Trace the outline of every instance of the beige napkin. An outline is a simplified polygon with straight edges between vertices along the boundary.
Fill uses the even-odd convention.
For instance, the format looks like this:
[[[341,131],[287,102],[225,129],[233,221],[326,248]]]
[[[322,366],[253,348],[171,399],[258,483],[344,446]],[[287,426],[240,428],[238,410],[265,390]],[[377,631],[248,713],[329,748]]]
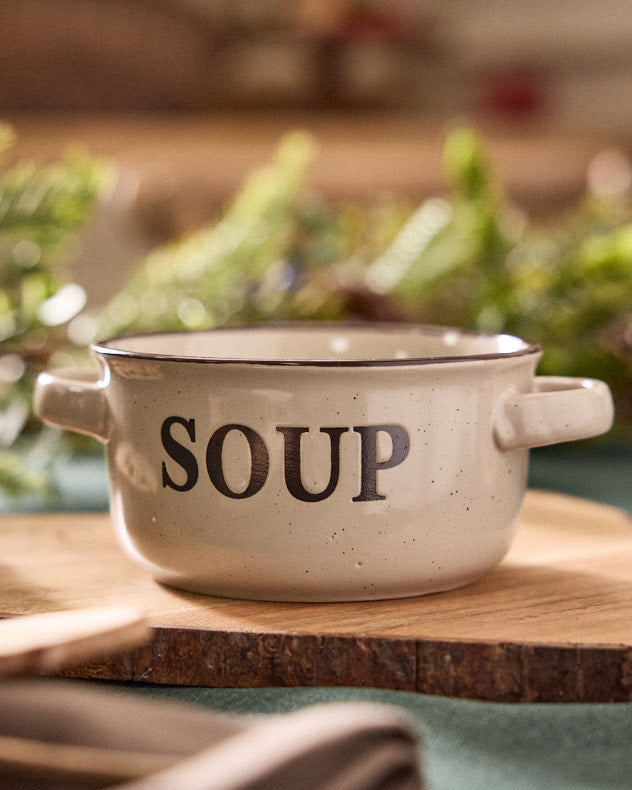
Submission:
[[[85,683],[64,680],[54,681],[36,679],[5,682],[0,685],[0,786],[5,790],[71,790],[116,787],[120,790],[358,790],[417,790],[423,786],[420,768],[420,742],[415,723],[398,707],[370,702],[341,702],[308,706],[286,714],[237,715],[168,702],[162,702]],[[74,759],[71,746],[82,747],[89,759],[64,771],[45,764],[50,743],[56,744],[55,756],[66,748]],[[10,757],[13,744],[34,744],[44,764],[40,769],[3,758],[3,737]],[[111,767],[102,772],[100,754]]]

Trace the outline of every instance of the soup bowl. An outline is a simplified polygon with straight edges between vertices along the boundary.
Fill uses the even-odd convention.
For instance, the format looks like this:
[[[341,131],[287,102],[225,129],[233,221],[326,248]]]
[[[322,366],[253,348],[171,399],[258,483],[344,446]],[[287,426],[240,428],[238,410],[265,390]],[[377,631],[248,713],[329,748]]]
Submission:
[[[232,597],[292,601],[366,600],[431,593],[467,585],[497,564],[508,550],[525,491],[530,447],[589,437],[609,430],[614,416],[609,386],[599,380],[535,375],[541,349],[517,337],[411,325],[292,324],[126,336],[92,345],[98,371],[52,371],[39,375],[34,397],[36,412],[44,422],[97,437],[106,447],[112,521],[121,546],[157,580],[187,590]]]

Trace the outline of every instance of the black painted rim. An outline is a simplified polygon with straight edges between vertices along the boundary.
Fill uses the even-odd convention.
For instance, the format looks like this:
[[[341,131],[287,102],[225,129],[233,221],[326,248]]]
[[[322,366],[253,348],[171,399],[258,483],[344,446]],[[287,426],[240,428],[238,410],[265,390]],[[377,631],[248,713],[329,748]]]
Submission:
[[[196,330],[171,330],[159,332],[143,332],[120,336],[93,343],[89,347],[95,354],[108,358],[121,358],[151,361],[222,365],[235,364],[250,366],[283,367],[331,367],[335,368],[364,367],[395,367],[458,363],[473,361],[500,360],[526,356],[540,353],[540,346],[508,333],[490,333],[445,326],[399,323],[365,323],[321,322],[317,323],[291,322],[286,324],[275,323],[240,326],[229,326]],[[343,331],[353,333],[367,331],[393,332],[432,336],[454,332],[461,336],[487,338],[507,336],[522,345],[517,350],[505,352],[500,351],[483,354],[471,354],[402,358],[350,359],[345,360],[331,359],[266,359],[242,357],[227,357],[175,355],[117,348],[117,343],[140,338],[174,335],[187,336],[227,332],[238,333],[248,333],[262,330],[290,332],[322,332]]]

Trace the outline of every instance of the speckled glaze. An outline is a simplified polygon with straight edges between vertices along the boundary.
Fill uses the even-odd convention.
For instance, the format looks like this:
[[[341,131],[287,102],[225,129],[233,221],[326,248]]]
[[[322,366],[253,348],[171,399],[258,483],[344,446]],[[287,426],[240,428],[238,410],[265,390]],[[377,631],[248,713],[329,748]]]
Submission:
[[[613,405],[608,387],[599,381],[534,376],[540,349],[515,338],[474,334],[436,328],[389,326],[335,326],[258,328],[147,336],[110,341],[92,348],[101,370],[97,377],[75,372],[54,372],[40,376],[35,395],[36,410],[44,421],[100,437],[107,449],[113,523],[123,548],[158,580],[183,589],[232,597],[296,601],[363,600],[424,594],[467,585],[498,563],[508,549],[525,489],[529,447],[597,434],[610,428]]]

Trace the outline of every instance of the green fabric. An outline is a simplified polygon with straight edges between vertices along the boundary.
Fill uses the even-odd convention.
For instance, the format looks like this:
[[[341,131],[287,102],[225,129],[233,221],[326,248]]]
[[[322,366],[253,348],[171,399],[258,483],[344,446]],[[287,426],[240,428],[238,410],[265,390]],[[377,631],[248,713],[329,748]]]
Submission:
[[[530,452],[529,483],[530,488],[553,490],[621,507],[632,513],[632,446],[620,444],[607,444],[596,446],[588,442],[576,442],[563,445],[535,449]]]
[[[137,686],[135,692],[198,704],[237,713],[281,713],[309,704],[339,700],[374,700],[399,705],[413,714],[420,726],[425,744],[422,758],[428,790],[586,790],[602,788],[632,788],[632,704],[503,704],[451,699],[411,693],[369,689],[282,688],[276,689],[203,689]]]

